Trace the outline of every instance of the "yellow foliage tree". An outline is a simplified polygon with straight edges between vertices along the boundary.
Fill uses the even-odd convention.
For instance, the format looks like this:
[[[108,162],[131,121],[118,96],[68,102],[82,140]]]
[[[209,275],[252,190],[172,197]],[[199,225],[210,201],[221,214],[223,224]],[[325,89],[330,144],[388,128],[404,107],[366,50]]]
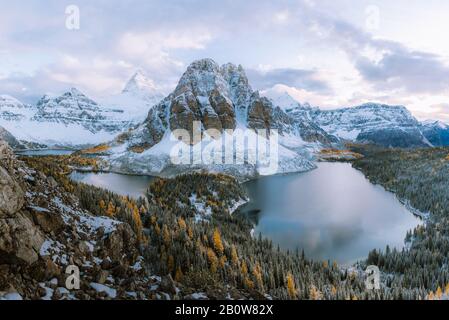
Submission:
[[[135,227],[136,230],[135,230],[139,241],[143,240],[142,239],[143,224],[142,223],[140,213],[136,206],[134,208],[132,214],[133,220]]]
[[[219,264],[221,269],[224,269],[225,265],[227,261],[227,259],[225,255],[221,256],[219,260]]]
[[[168,246],[170,244],[171,240],[170,234],[168,229],[166,225],[164,225],[163,228],[162,232],[163,240],[165,244],[166,245]]]
[[[180,269],[179,265],[176,271],[175,277],[175,281],[179,282],[182,281],[183,275],[181,268]]]
[[[438,299],[441,299],[443,294],[441,287],[439,286],[437,289],[436,293],[435,294]]]
[[[311,300],[320,300],[322,299],[322,295],[321,293],[316,287],[312,285],[310,289],[309,295]]]
[[[106,206],[106,205],[104,200],[100,200],[99,205],[99,206],[102,211],[105,210]]]
[[[218,259],[214,251],[210,248],[208,248],[207,253],[208,260],[210,265],[211,272],[214,273],[217,271],[218,263]]]
[[[287,290],[290,298],[292,299],[296,299],[297,297],[297,291],[295,287],[295,282],[292,274],[290,273],[288,273],[286,278],[287,286]]]
[[[221,239],[221,236],[219,231],[218,228],[216,228],[213,234],[213,241],[214,247],[216,251],[220,256],[223,255],[224,249]]]
[[[247,266],[246,261],[243,261],[241,268],[241,272],[243,275],[247,275],[248,271],[248,267]]]
[[[337,288],[333,285],[331,289],[331,294],[334,296],[336,296],[337,292]]]
[[[264,291],[263,285],[262,270],[259,264],[260,263],[257,263],[253,270],[253,275],[256,281],[257,285],[259,289],[259,290]]]
[[[193,231],[191,227],[189,226],[188,225],[187,232],[188,236],[191,241],[193,238]]]
[[[159,236],[161,232],[159,225],[159,224],[156,223],[154,228],[157,235]]]
[[[107,216],[112,217],[115,215],[116,208],[115,207],[112,202],[109,202],[106,212]]]
[[[179,218],[178,219],[178,224],[181,230],[186,230],[187,227],[186,224],[185,220],[181,217]]]
[[[233,266],[237,266],[238,264],[238,256],[236,248],[234,245],[232,245],[231,250],[231,261],[233,265]]]
[[[245,288],[250,289],[250,290],[254,288],[254,282],[247,277],[245,277],[244,280],[244,284]]]

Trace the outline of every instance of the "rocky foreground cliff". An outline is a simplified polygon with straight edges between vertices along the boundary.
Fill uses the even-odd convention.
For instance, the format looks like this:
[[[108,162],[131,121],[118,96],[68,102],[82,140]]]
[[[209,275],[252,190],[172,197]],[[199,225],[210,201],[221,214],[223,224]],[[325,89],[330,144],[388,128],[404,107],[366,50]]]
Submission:
[[[115,298],[119,299],[134,298],[149,298],[151,293],[146,288],[158,280],[147,277],[139,251],[137,238],[130,225],[105,217],[94,216],[80,208],[78,199],[65,191],[53,178],[30,168],[16,158],[9,147],[4,141],[0,141],[0,299],[86,299]],[[68,266],[77,267],[80,273],[80,289],[67,290]]]
[[[195,183],[189,186],[176,180],[164,181],[153,186],[153,195],[137,200],[120,196],[99,188],[72,182],[68,177],[71,168],[65,162],[77,161],[92,163],[94,159],[63,156],[17,159],[7,144],[0,140],[0,300],[30,299],[34,300],[111,299],[197,299],[220,298],[239,299],[261,296],[260,292],[242,290],[211,278],[204,283],[201,271],[210,269],[204,251],[201,260],[197,252],[185,257],[186,247],[173,246],[177,238],[184,239],[186,233],[179,228],[178,223],[191,230],[192,241],[198,237],[208,244],[210,240],[204,235],[215,230],[207,223],[213,215],[225,220],[231,218],[230,214],[245,201],[245,194],[236,180],[225,176],[200,176],[196,179],[204,179],[210,183]],[[161,192],[160,185],[176,185],[175,193]],[[181,249],[185,254],[167,255],[169,250]],[[175,203],[180,204],[175,213],[170,208]],[[194,177],[184,176],[190,183]],[[243,232],[250,239],[249,230]],[[170,195],[174,197],[181,201],[173,201]],[[192,257],[196,257],[193,265]]]

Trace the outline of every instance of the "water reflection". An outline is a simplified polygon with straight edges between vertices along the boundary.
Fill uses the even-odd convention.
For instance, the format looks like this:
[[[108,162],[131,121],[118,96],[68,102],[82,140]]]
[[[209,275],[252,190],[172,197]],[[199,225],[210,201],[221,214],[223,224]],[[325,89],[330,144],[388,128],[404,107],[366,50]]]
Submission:
[[[81,182],[103,188],[114,192],[118,194],[137,198],[145,195],[146,191],[154,177],[146,176],[125,175],[114,173],[95,173],[73,172],[70,177],[76,181]]]
[[[285,249],[304,249],[307,256],[316,259],[330,259],[344,264],[366,257],[370,249],[383,248],[388,244],[392,247],[402,248],[406,231],[415,227],[419,222],[395,197],[392,193],[386,192],[382,187],[372,185],[361,173],[345,163],[320,163],[317,170],[301,174],[265,177],[245,184],[252,200],[242,211],[250,212],[254,220],[254,212],[259,211],[256,232],[271,239]]]

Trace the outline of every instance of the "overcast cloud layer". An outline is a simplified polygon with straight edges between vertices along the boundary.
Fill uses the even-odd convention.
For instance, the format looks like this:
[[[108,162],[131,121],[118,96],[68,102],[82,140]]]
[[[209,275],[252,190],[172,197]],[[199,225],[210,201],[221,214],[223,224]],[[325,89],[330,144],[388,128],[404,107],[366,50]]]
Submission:
[[[449,27],[449,2],[445,0],[422,1],[418,0],[374,1],[358,0],[278,0],[274,1],[252,0],[241,1],[155,0],[40,1],[36,0],[10,1],[0,0],[0,93],[12,95],[32,104],[44,93],[59,93],[74,85],[94,98],[119,92],[128,78],[138,69],[143,69],[165,93],[173,89],[177,80],[190,62],[196,59],[208,57],[220,63],[231,62],[244,65],[254,89],[264,90],[279,84],[298,100],[327,108],[354,105],[369,101],[406,105],[418,118],[437,118],[448,122],[449,46],[445,32]],[[80,30],[66,29],[67,5],[76,5],[80,11]]]

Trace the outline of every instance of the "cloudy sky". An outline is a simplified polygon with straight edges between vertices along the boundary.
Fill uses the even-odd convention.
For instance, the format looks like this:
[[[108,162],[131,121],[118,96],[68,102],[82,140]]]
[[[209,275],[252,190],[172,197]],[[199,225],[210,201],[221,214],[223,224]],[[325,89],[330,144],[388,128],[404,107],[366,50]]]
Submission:
[[[170,92],[190,61],[208,56],[220,63],[231,62],[244,65],[254,89],[265,90],[274,87],[278,90],[286,90],[298,100],[327,108],[350,106],[369,101],[406,105],[419,119],[436,118],[449,122],[449,44],[447,40],[449,5],[448,0],[277,0],[268,1],[260,0],[183,0],[105,0],[87,1],[35,0],[12,1],[0,0],[0,93],[9,94],[32,104],[44,93],[59,93],[74,85],[94,98],[120,92],[128,78],[138,69],[144,70],[164,92]],[[71,4],[79,9],[79,29],[73,14]]]

